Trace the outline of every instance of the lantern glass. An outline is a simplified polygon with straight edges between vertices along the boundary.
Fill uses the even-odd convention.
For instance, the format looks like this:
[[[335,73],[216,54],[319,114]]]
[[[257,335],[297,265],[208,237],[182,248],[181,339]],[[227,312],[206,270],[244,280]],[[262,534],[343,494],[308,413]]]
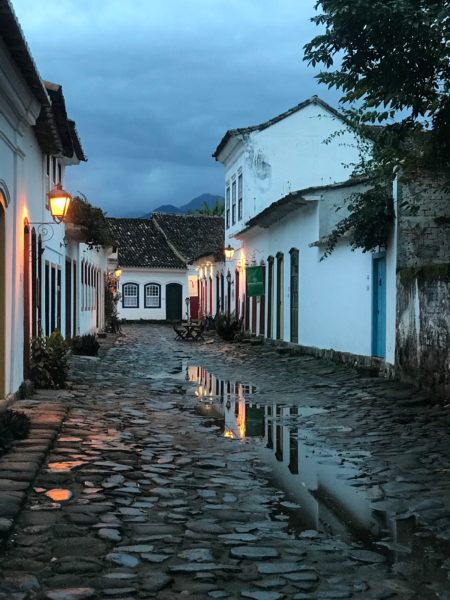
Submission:
[[[49,207],[51,215],[53,219],[56,223],[60,223],[66,218],[69,206],[72,198],[67,192],[63,189],[61,184],[57,184],[48,194]]]
[[[120,269],[116,269],[114,272],[114,274],[117,280],[118,279],[119,279],[122,273],[122,270]]]
[[[224,249],[225,258],[228,260],[232,260],[235,251],[233,247],[232,248],[230,244]]]

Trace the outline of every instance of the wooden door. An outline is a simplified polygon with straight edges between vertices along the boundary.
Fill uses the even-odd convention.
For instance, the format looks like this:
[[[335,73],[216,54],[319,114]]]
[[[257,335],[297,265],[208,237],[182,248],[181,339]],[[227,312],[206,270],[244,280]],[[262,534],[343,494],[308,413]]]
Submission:
[[[376,255],[373,259],[373,295],[372,334],[372,355],[384,358],[386,345],[386,260],[385,255]]]
[[[27,219],[24,226],[23,264],[23,295],[24,293],[23,310],[24,313],[23,320],[24,329],[23,334],[23,373],[24,379],[29,379],[30,363],[31,323],[31,300],[30,277],[31,243],[31,234]]]
[[[299,314],[298,293],[299,271],[299,251],[293,248],[290,252],[291,267],[290,272],[290,340],[294,343],[298,343],[298,328]]]
[[[182,285],[177,283],[166,284],[166,320],[171,321],[182,321]]]
[[[6,385],[5,358],[6,350],[5,313],[5,290],[6,286],[5,275],[5,239],[6,201],[5,201],[2,193],[0,191],[0,398],[4,398],[6,391]]]
[[[282,253],[278,253],[277,256],[277,286],[276,284],[277,292],[276,296],[277,302],[276,329],[276,339],[283,339],[284,299],[284,258]]]
[[[72,264],[70,259],[66,259],[65,264],[65,338],[72,338]]]

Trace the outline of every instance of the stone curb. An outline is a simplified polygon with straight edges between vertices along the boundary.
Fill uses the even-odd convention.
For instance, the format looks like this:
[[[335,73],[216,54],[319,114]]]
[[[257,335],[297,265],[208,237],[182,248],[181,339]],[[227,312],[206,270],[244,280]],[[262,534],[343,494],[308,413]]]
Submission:
[[[6,542],[17,518],[26,499],[27,494],[59,433],[64,420],[68,412],[68,407],[59,401],[48,401],[42,400],[22,400],[14,403],[13,408],[24,412],[31,418],[31,425],[29,434],[26,439],[16,441],[10,450],[0,458],[0,544]]]

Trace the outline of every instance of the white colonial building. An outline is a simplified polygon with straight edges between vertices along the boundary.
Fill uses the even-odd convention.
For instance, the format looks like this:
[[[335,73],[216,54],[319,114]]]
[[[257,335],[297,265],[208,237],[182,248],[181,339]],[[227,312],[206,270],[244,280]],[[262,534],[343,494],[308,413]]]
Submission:
[[[65,167],[78,164],[85,159],[76,131],[74,122],[68,119],[61,86],[43,81],[40,77],[12,8],[8,0],[0,0],[0,282],[0,399],[16,391],[28,375],[30,342],[31,337],[58,329],[67,337],[96,330],[103,325],[103,283],[106,266],[106,252],[92,250],[86,245],[67,240],[64,224],[53,223],[47,204],[47,194],[57,183],[64,184]]]
[[[331,255],[323,261],[327,238],[339,220],[345,216],[345,207],[352,193],[363,189],[364,182],[349,178],[349,165],[359,162],[358,140],[339,113],[316,96],[258,126],[229,130],[219,144],[213,156],[225,166],[225,245],[231,244],[235,249],[234,258],[225,264],[230,276],[223,304],[244,319],[246,327],[252,333],[313,348],[334,350],[355,355],[384,357],[388,362],[394,363],[395,343],[395,247],[391,244],[387,253],[383,249],[375,253],[352,252],[346,240],[340,241]],[[264,292],[248,298],[246,280],[253,266],[260,266]]]
[[[109,258],[110,270],[120,269],[119,291],[121,296],[118,308],[119,318],[131,321],[177,321],[215,316],[220,310],[221,291],[224,287],[224,264],[223,260],[224,238],[224,218],[211,216],[159,214],[155,213],[148,219],[108,218],[111,234],[115,245]]]

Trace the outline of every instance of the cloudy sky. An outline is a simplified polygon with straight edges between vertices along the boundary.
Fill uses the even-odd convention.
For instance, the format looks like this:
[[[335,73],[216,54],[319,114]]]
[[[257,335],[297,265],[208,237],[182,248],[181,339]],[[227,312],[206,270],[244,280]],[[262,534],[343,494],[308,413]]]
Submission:
[[[302,60],[302,46],[317,33],[309,19],[314,13],[314,0],[138,0],[12,0],[16,12],[42,77],[63,85],[69,116],[75,118],[88,163],[68,169],[66,181],[71,192],[82,191],[92,203],[100,206],[112,216],[138,216],[164,203],[181,205],[203,192],[223,195],[223,167],[210,157],[226,129],[256,124],[280,113],[316,93],[336,105],[337,94],[317,85],[313,72]]]

